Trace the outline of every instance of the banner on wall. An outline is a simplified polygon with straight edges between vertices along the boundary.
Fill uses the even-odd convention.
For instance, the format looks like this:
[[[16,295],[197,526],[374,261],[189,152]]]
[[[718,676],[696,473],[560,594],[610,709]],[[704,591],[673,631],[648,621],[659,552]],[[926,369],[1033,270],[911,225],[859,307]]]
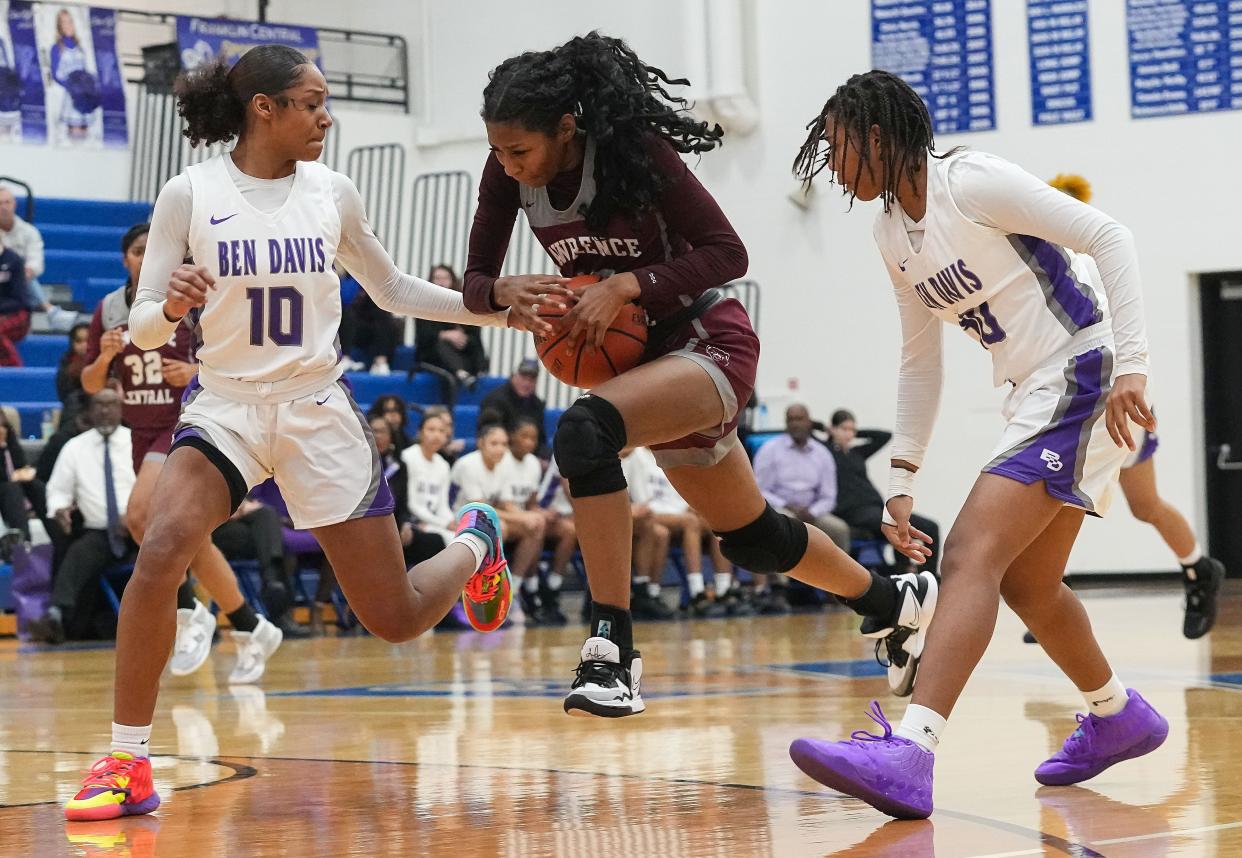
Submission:
[[[47,118],[44,86],[35,31],[33,3],[16,0],[11,3],[0,3],[7,32],[0,33],[8,39],[4,46],[7,62],[2,64],[10,73],[0,70],[0,78],[4,78],[0,106],[0,140],[14,143],[41,144],[47,141]]]
[[[1242,1],[1230,0],[1126,0],[1131,92],[1131,115],[1134,119],[1191,113],[1242,109]]]
[[[107,10],[50,3],[34,3],[34,34],[44,78],[47,141],[54,145],[73,146],[125,146],[127,142],[125,99],[115,47],[115,12]]]
[[[1032,119],[1035,126],[1089,121],[1092,117],[1088,0],[1027,0],[1028,39],[1032,100]]]
[[[896,73],[913,88],[928,106],[936,133],[954,133],[995,129],[994,87],[990,0],[871,0],[872,67]]]
[[[209,19],[186,16],[177,16],[177,40],[183,68],[191,69],[222,56],[231,64],[252,47],[263,44],[278,44],[287,45],[301,51],[309,60],[322,68],[317,29],[310,27],[221,19]]]

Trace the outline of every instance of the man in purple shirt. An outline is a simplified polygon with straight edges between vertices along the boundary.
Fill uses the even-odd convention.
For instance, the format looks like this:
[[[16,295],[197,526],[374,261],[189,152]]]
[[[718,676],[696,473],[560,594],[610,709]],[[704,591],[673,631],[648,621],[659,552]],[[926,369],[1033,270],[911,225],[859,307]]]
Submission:
[[[795,403],[786,410],[786,433],[767,442],[758,450],[753,463],[755,474],[761,491],[772,506],[822,530],[847,554],[850,549],[850,526],[832,514],[837,499],[837,472],[835,460],[826,447],[811,438],[812,423],[807,407]]]

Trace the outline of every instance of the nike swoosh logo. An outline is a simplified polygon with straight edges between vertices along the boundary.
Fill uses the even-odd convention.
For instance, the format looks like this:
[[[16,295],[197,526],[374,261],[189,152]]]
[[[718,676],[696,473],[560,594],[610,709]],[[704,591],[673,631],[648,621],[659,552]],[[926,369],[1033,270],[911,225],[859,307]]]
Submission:
[[[906,264],[909,258],[905,258],[907,259],[903,259],[901,263],[899,263],[899,268],[902,272],[906,271]]]
[[[214,215],[210,217],[210,221],[211,225],[217,225],[229,220],[237,215],[237,213],[235,213],[225,217],[217,219]]]
[[[322,405],[326,403],[332,396],[331,392],[322,399],[315,399],[317,405]]]

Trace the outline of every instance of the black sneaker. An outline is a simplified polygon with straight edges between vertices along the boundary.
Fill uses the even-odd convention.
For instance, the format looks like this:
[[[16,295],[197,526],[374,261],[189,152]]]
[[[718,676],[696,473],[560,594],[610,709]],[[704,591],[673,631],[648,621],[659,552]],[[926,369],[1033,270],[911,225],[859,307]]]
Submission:
[[[657,621],[672,620],[675,612],[670,608],[657,596],[651,596],[644,587],[632,591],[631,598],[630,612],[634,619]]]
[[[756,598],[756,609],[760,615],[783,615],[791,613],[792,609],[787,598],[784,587],[775,587]]]
[[[938,596],[938,580],[932,572],[898,574],[892,578],[898,589],[897,616],[884,619],[869,616],[864,618],[859,631],[863,636],[876,639],[876,660],[887,668],[890,690],[895,696],[906,697],[912,693],[928,627],[934,614]],[[880,657],[881,646],[886,650],[885,658]]]
[[[560,591],[551,589],[545,586],[541,586],[538,592],[541,612],[541,619],[549,625],[562,626],[567,624],[568,620],[559,607]]]
[[[623,660],[617,644],[605,638],[592,637],[587,639],[581,650],[581,660],[569,693],[564,700],[564,712],[576,716],[623,717],[643,712],[646,708],[641,696],[642,660],[638,651],[632,649]]]
[[[31,641],[59,645],[66,640],[60,608],[56,606],[50,606],[41,617],[30,622],[27,630]]]
[[[726,615],[730,617],[746,617],[753,616],[755,612],[751,604],[745,599],[741,588],[735,585],[727,591],[723,597],[717,599],[717,603],[723,607]]]
[[[686,613],[690,618],[699,619],[724,617],[726,612],[723,606],[717,604],[703,591],[694,596],[686,607]]]
[[[1183,630],[1184,636],[1189,639],[1197,639],[1207,634],[1212,628],[1216,620],[1218,608],[1217,596],[1226,574],[1226,569],[1220,561],[1205,555],[1193,566],[1184,568],[1185,576],[1186,609]]]
[[[546,624],[543,611],[537,595],[526,590],[524,586],[519,586],[518,589],[521,608],[525,617],[525,624],[528,628]]]

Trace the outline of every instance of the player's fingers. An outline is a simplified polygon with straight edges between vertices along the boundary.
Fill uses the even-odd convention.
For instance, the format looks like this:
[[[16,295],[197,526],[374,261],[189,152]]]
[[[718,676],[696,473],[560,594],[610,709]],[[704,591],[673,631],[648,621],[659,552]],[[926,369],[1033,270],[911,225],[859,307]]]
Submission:
[[[1134,451],[1136,447],[1131,434],[1129,416],[1124,403],[1117,403],[1112,410],[1117,431],[1125,445],[1129,450]]]
[[[1156,427],[1154,414],[1141,396],[1136,396],[1133,402],[1131,403],[1132,413],[1136,422],[1148,431],[1155,431]]]
[[[1106,428],[1110,437],[1116,446],[1120,447],[1124,446],[1124,442],[1121,437],[1118,431],[1113,409],[1110,403],[1105,412]]]
[[[926,545],[931,545],[934,541],[931,537],[911,525],[908,530],[912,536]]]

